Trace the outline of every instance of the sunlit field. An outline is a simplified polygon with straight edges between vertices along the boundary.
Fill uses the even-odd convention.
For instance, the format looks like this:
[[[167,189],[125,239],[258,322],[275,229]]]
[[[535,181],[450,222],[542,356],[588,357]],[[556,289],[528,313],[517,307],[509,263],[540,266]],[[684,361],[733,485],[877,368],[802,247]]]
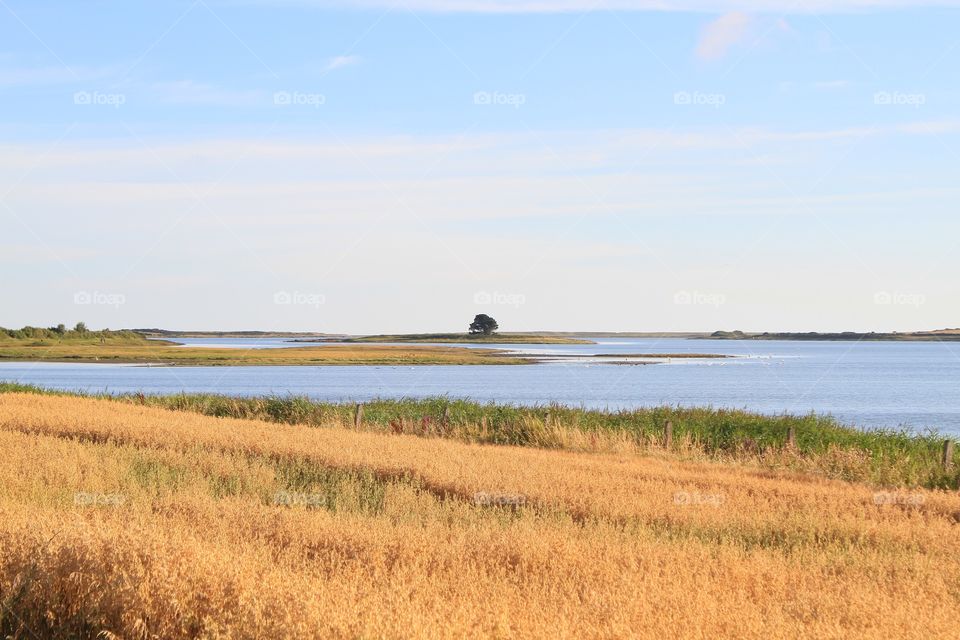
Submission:
[[[169,365],[239,366],[252,365],[416,365],[513,364],[526,362],[522,358],[507,356],[505,352],[493,349],[473,349],[453,347],[377,345],[334,345],[294,347],[281,349],[252,349],[183,347],[165,340],[149,340],[137,333],[129,331],[80,331],[70,330],[60,333],[52,330],[27,327],[19,330],[0,329],[0,361],[94,362],[109,363],[153,363]]]
[[[710,461],[694,451],[639,449],[596,451],[482,444],[429,435],[355,430],[341,418],[314,425],[222,418],[112,400],[12,392],[0,394],[0,630],[6,637],[285,637],[398,638],[523,637],[956,638],[960,633],[960,496],[954,491],[850,483],[818,473],[766,467],[744,460]]]

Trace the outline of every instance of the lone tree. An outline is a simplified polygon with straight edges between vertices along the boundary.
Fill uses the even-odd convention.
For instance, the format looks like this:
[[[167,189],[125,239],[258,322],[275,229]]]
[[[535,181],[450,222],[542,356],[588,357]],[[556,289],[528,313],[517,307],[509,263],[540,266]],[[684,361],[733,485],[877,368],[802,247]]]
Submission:
[[[485,314],[477,314],[469,327],[469,333],[473,335],[483,334],[484,335],[492,335],[499,327],[495,319]]]

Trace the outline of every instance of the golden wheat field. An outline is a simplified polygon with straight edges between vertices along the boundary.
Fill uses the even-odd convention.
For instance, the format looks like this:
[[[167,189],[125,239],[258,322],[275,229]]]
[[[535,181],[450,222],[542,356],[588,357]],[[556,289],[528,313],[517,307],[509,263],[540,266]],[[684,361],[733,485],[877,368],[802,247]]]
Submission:
[[[653,454],[571,452],[475,445],[448,440],[217,418],[102,400],[10,393],[0,397],[0,632],[13,638],[466,638],[960,638],[960,497],[956,492],[890,491],[816,477]]]

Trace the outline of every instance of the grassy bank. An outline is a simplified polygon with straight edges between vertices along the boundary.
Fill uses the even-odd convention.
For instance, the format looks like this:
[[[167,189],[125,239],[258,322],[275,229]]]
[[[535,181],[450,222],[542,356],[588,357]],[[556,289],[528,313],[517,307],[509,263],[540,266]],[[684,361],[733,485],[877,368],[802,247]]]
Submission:
[[[91,345],[104,345],[111,346],[168,345],[173,343],[160,340],[149,341],[139,333],[127,330],[113,331],[108,329],[95,331],[87,329],[81,322],[75,329],[67,329],[62,325],[52,328],[24,327],[20,329],[9,329],[0,327],[0,348],[16,346],[41,346],[64,345],[76,346]]]
[[[737,462],[769,469],[787,469],[889,487],[959,488],[960,464],[946,470],[940,462],[944,438],[934,433],[918,435],[898,430],[862,430],[846,426],[827,416],[762,415],[738,410],[666,407],[612,412],[557,406],[519,407],[441,398],[419,400],[380,400],[364,403],[360,429],[373,432],[447,438],[470,443],[509,445],[577,451],[614,451],[639,453],[664,450],[664,425],[672,423],[673,440],[670,451],[688,457]],[[135,395],[108,396],[115,401],[203,414],[209,416],[260,420],[278,423],[354,428],[356,407],[352,404],[316,402],[302,397],[241,398],[201,394],[153,396]],[[22,385],[0,383],[0,392],[58,393]],[[786,440],[793,429],[796,441],[791,447]]]
[[[345,339],[344,342],[380,342],[443,343],[488,343],[511,344],[595,344],[589,340],[560,335],[531,334],[521,333],[498,333],[490,335],[462,333],[433,333],[431,334],[407,334],[362,336]]]
[[[102,342],[94,338],[85,340],[29,339],[0,339],[0,360],[16,361],[84,362],[222,366],[267,365],[410,365],[523,364],[525,359],[505,355],[499,350],[449,347],[366,345],[335,345],[270,349],[252,349],[181,347],[169,343],[147,340],[138,336],[127,340],[107,340]]]
[[[106,400],[5,392],[0,406],[0,636],[19,638],[296,638],[628,637],[637,639],[679,637],[764,639],[793,637],[954,638],[958,632],[960,561],[960,498],[954,491],[885,491],[804,474],[688,460],[662,450],[651,456],[543,450],[529,447],[481,446],[443,439],[339,429],[338,413],[318,428],[207,416]],[[458,404],[464,420],[483,411],[495,422],[524,415]],[[441,405],[369,405],[368,413],[413,412]],[[604,422],[612,419],[585,413],[576,417]]]

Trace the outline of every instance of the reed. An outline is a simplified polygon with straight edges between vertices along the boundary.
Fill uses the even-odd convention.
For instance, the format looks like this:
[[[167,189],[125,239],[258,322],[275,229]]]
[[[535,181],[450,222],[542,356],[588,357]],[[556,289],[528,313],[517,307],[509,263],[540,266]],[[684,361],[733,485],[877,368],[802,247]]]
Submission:
[[[772,469],[786,469],[891,487],[957,488],[960,481],[959,465],[942,465],[944,436],[933,432],[914,433],[896,429],[863,430],[841,424],[831,417],[819,415],[766,415],[740,410],[706,408],[662,407],[607,412],[553,404],[530,407],[480,403],[444,397],[421,399],[383,399],[364,402],[360,428],[370,432],[447,438],[472,443],[508,445],[579,451],[661,452],[666,423],[673,423],[673,452],[689,457],[734,462]],[[279,423],[356,428],[356,404],[319,402],[300,396],[272,396],[244,398],[210,394],[181,394],[165,396],[134,394],[103,397],[119,402],[140,404],[219,417],[261,420]],[[60,393],[25,385],[0,383],[0,392]],[[791,432],[795,433],[794,446],[787,443]]]

